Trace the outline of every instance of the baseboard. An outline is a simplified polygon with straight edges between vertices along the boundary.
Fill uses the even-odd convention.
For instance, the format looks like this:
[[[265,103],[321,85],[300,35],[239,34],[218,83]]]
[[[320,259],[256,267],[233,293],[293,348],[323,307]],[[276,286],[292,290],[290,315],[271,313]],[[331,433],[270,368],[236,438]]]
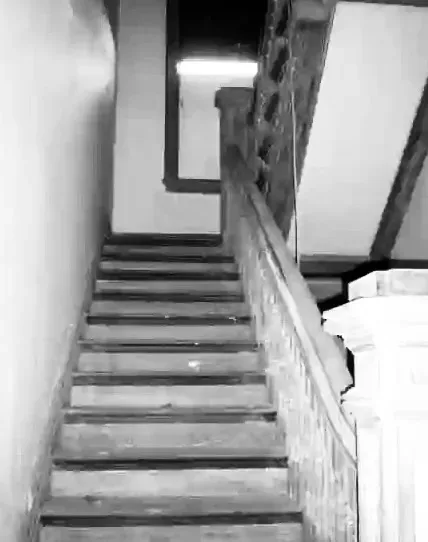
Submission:
[[[43,504],[49,494],[53,452],[56,446],[63,420],[62,414],[63,408],[69,401],[72,384],[72,374],[77,365],[80,353],[79,341],[83,332],[92,299],[98,266],[101,256],[101,251],[106,237],[101,235],[99,246],[86,273],[85,284],[85,290],[77,324],[71,342],[71,347],[66,365],[52,393],[48,420],[45,432],[41,440],[42,444],[39,456],[35,463],[34,470],[34,477],[31,489],[32,501],[23,524],[20,537],[20,542],[39,542],[40,516]]]

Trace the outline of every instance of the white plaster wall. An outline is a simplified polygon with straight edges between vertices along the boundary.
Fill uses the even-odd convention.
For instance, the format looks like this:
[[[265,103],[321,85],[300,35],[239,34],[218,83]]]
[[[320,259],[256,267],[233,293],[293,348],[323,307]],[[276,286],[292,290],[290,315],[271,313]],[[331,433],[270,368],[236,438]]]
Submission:
[[[395,246],[393,250],[392,257],[398,259],[419,259],[424,260],[428,259],[428,160],[426,160],[422,171],[417,183],[409,208],[405,217]]]
[[[163,233],[218,232],[220,219],[219,196],[192,194],[167,194],[162,182],[163,171],[165,97],[165,0],[122,0],[119,35],[119,55],[118,78],[117,129],[115,156],[113,230],[119,232],[159,232]]]
[[[179,164],[179,171],[180,177],[187,178],[220,179],[219,146],[219,116],[218,111],[214,106],[215,92],[222,87],[253,87],[253,76],[243,75],[188,75],[180,76]]]
[[[360,255],[368,254],[401,157],[428,72],[428,10],[420,8],[362,3],[338,3],[305,164],[298,199],[299,243],[302,254],[324,253]]]
[[[0,305],[1,309],[0,342],[1,381],[0,394],[0,540],[17,542],[27,509],[31,504],[31,489],[35,461],[43,445],[41,441],[48,417],[52,392],[68,358],[70,342],[79,314],[87,271],[99,241],[101,221],[105,208],[111,149],[111,109],[114,66],[114,48],[107,21],[102,12],[100,0],[20,0],[16,2],[0,0],[0,285]]]

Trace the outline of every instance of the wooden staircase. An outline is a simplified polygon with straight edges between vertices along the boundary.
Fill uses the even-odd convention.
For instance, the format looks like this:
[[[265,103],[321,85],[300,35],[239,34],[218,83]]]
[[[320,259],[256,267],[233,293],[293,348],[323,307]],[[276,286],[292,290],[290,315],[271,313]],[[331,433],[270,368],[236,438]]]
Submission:
[[[248,307],[245,302],[237,266],[231,257],[224,255],[218,236],[118,236],[111,239],[104,248],[92,304],[81,344],[80,358],[74,374],[70,402],[64,409],[64,422],[55,450],[51,480],[51,494],[42,511],[40,542],[112,541],[155,542],[237,541],[292,542],[302,540],[302,516],[287,496],[287,459],[284,455],[284,441],[276,426],[276,413],[271,401]]]

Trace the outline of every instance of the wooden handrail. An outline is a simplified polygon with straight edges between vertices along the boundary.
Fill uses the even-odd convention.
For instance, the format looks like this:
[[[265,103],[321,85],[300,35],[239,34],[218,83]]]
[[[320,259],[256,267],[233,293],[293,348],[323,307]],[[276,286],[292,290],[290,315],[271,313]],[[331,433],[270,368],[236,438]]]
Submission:
[[[232,144],[221,155],[228,163],[222,165],[222,182],[224,214],[227,218],[225,233],[229,243],[230,252],[235,254],[243,276],[246,295],[253,313],[257,337],[263,352],[271,395],[278,409],[278,422],[280,430],[284,432],[286,453],[289,460],[289,495],[301,509],[311,532],[309,542],[322,542],[339,539],[345,542],[357,542],[357,512],[356,493],[357,457],[354,421],[341,406],[341,394],[352,382],[346,366],[346,357],[333,338],[323,330],[321,315],[305,281],[286,246],[286,242],[254,181],[252,168],[247,165],[238,147]]]
[[[355,460],[356,454],[355,433],[349,419],[340,406],[340,394],[352,384],[352,379],[346,366],[346,359],[332,337],[323,330],[322,323],[322,317],[306,282],[294,262],[283,237],[270,211],[255,184],[237,178],[233,181],[226,180],[226,190],[238,191],[248,199],[269,252],[271,264],[275,269],[278,280],[278,288],[291,315],[297,332],[308,355],[309,362],[308,366],[319,392],[320,398],[324,402],[333,426],[342,439],[351,457]],[[241,157],[241,166],[236,169],[241,173],[247,169]],[[238,159],[239,153],[234,152],[234,156]]]

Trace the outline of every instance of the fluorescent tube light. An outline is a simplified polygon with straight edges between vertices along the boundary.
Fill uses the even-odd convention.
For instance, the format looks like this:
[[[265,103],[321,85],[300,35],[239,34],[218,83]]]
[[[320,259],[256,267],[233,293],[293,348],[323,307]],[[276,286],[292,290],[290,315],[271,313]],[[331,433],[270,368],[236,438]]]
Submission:
[[[254,77],[257,73],[257,62],[232,59],[185,59],[177,63],[177,71],[179,75],[192,75],[215,76],[225,75],[230,76]]]

